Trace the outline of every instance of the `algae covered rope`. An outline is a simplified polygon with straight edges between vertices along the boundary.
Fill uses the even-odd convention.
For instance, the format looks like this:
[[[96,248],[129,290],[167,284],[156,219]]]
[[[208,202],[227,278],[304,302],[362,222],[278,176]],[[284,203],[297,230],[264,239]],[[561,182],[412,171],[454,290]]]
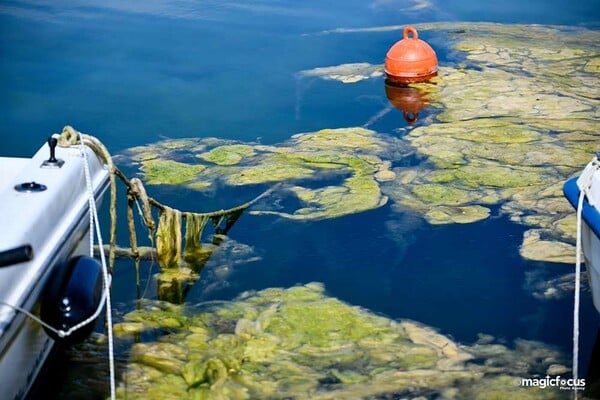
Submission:
[[[141,213],[144,224],[149,231],[149,236],[151,243],[156,236],[155,246],[157,258],[162,267],[169,268],[180,266],[185,258],[196,259],[203,255],[201,240],[202,231],[208,220],[211,220],[217,235],[224,235],[245,210],[260,199],[270,194],[277,186],[272,187],[253,199],[236,207],[208,212],[183,212],[165,205],[148,196],[143,183],[137,178],[128,179],[114,164],[111,155],[103,144],[95,137],[85,134],[81,134],[84,144],[92,149],[109,167],[111,192],[110,209],[111,223],[109,253],[109,264],[112,271],[117,250],[116,241],[116,176],[127,186],[128,208],[127,214],[130,244],[129,255],[137,261],[153,253],[147,248],[138,248],[133,215],[133,206],[136,201],[141,201]],[[70,126],[65,126],[58,140],[59,147],[68,147],[80,144],[80,133]],[[185,252],[182,256],[182,219],[186,219],[186,241]],[[159,211],[159,221],[157,227],[152,214],[152,206]],[[117,248],[120,256],[127,253],[127,249]],[[225,226],[220,226],[224,220]]]

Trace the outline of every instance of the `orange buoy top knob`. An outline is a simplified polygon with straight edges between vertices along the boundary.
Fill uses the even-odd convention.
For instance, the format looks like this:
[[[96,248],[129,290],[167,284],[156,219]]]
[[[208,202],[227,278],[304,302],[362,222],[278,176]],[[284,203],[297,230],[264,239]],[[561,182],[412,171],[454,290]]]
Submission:
[[[397,42],[391,47],[386,56],[385,63],[385,71],[389,79],[394,82],[406,83],[426,81],[436,75],[438,67],[437,57],[434,50],[425,41],[418,39],[418,34],[416,28],[409,26],[404,29],[403,39]],[[412,33],[412,37],[408,36]]]

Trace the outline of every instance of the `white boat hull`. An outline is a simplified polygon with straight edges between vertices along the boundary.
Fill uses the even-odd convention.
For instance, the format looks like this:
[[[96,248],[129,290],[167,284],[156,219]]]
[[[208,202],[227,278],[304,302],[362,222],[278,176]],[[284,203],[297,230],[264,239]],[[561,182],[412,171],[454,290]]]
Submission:
[[[0,352],[0,385],[3,400],[21,399],[26,396],[43,366],[55,343],[39,324],[14,308],[19,307],[38,316],[45,288],[50,278],[75,255],[89,255],[89,230],[88,191],[83,167],[84,163],[80,148],[56,149],[56,157],[65,161],[61,168],[40,167],[49,156],[49,148],[46,144],[30,159],[3,159],[0,163],[0,218],[0,252],[26,245],[32,246],[33,259],[0,267]],[[92,151],[86,148],[91,175],[91,183],[96,201],[101,199],[108,185],[108,172]],[[40,192],[18,192],[14,187],[26,182],[42,184],[48,189]]]

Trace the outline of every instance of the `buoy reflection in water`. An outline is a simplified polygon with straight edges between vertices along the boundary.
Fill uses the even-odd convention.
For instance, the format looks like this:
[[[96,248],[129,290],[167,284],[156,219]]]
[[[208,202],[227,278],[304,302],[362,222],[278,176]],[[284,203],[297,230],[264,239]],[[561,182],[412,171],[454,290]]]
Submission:
[[[419,117],[419,113],[428,107],[430,103],[426,93],[414,87],[408,85],[395,83],[388,79],[385,80],[385,88],[386,96],[391,104],[396,108],[402,112],[405,119],[408,124],[413,124],[417,122]]]

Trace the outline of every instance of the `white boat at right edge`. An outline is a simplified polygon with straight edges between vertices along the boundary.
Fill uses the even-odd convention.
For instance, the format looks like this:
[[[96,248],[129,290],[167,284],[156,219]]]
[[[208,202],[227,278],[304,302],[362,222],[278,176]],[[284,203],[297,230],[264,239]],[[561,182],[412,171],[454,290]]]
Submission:
[[[579,333],[580,317],[579,313],[580,299],[581,257],[583,255],[587,273],[587,279],[595,308],[600,314],[600,159],[600,152],[597,152],[593,158],[586,166],[579,177],[571,178],[564,184],[563,189],[565,196],[576,210],[577,220],[577,235],[575,277],[575,290],[573,316],[573,358],[572,369],[573,381],[578,383],[574,388],[573,398],[578,399],[578,390],[583,390],[583,398],[598,398],[600,394],[600,330],[598,331],[585,379],[579,379]]]
[[[579,177],[572,178],[565,183],[563,189],[565,196],[577,211],[579,206],[580,198],[583,191],[583,196],[581,204],[581,244],[585,261],[589,286],[592,293],[594,306],[600,314],[600,152],[597,152],[593,160],[588,163]]]

